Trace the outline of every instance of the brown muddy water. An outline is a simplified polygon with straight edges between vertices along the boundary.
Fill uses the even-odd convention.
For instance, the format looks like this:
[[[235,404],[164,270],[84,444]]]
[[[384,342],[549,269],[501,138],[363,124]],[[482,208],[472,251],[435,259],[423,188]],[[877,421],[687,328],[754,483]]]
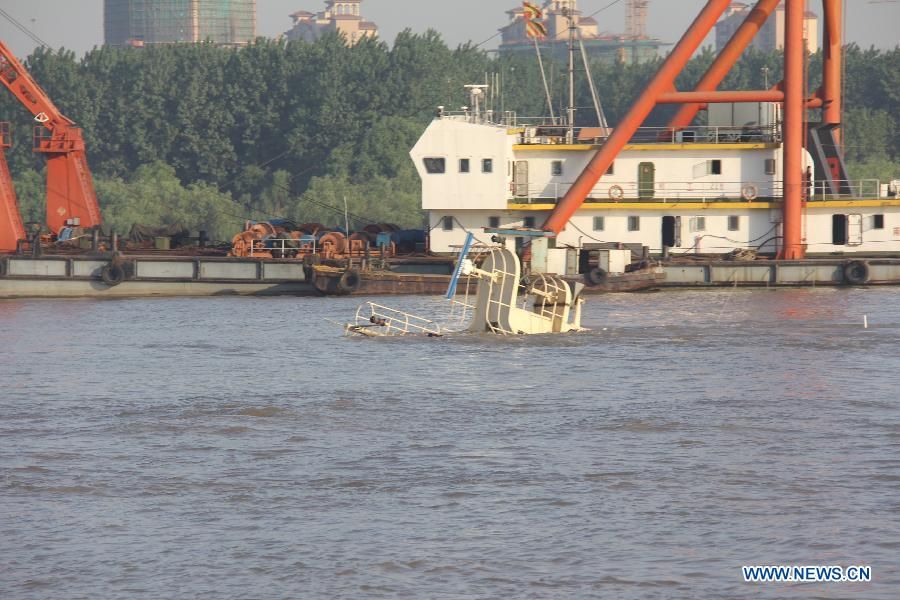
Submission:
[[[125,598],[898,598],[900,586],[900,289],[690,291],[588,298],[585,313],[586,334],[537,338],[347,339],[325,318],[350,319],[358,299],[164,299],[0,302],[0,556],[0,599]],[[872,584],[744,584],[741,565],[872,565]],[[385,304],[430,315],[443,311],[441,299],[389,298]]]

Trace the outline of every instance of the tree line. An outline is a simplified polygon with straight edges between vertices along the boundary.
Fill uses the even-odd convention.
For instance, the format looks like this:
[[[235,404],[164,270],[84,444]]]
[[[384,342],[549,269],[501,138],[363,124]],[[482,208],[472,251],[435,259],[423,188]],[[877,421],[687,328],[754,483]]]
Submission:
[[[98,47],[79,59],[71,51],[38,49],[25,60],[26,66],[62,112],[84,129],[89,158],[106,224],[124,232],[134,223],[205,228],[220,239],[230,239],[246,219],[289,218],[297,222],[342,223],[344,202],[358,221],[393,222],[405,227],[422,227],[418,177],[407,154],[440,104],[452,109],[468,103],[462,85],[494,78],[503,84],[495,106],[525,116],[542,116],[547,110],[540,74],[534,55],[496,56],[470,44],[451,49],[434,30],[420,35],[405,30],[392,45],[368,38],[350,47],[339,34],[327,35],[313,43],[261,39],[242,49],[221,48],[208,44],[124,48]],[[890,178],[900,153],[900,135],[895,117],[900,111],[900,49],[882,51],[847,48],[846,143],[852,176]],[[8,93],[0,96],[0,119],[12,121],[15,146],[7,155],[26,220],[43,219],[43,161],[29,148],[34,122]],[[659,64],[631,65],[594,62],[590,68],[611,125],[619,121]],[[781,54],[750,51],[742,58],[721,89],[758,89],[781,79]],[[716,56],[709,48],[696,55],[678,81],[678,89],[690,89]],[[565,103],[565,70],[563,65],[545,59],[558,108]],[[593,125],[590,93],[584,78],[580,76],[576,99],[584,125]],[[819,86],[821,54],[810,57],[810,89]],[[664,125],[674,109],[662,106],[649,117],[648,125]]]

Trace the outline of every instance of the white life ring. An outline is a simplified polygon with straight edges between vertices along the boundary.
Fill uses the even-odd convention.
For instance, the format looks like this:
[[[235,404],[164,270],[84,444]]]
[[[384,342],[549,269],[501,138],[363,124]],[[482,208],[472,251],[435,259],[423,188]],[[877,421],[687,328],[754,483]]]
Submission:
[[[618,185],[614,185],[609,188],[608,195],[613,200],[618,200],[622,199],[624,195],[624,191],[622,187]]]
[[[747,184],[742,187],[741,191],[741,195],[743,199],[747,201],[751,201],[755,200],[758,196],[758,188],[753,184]]]

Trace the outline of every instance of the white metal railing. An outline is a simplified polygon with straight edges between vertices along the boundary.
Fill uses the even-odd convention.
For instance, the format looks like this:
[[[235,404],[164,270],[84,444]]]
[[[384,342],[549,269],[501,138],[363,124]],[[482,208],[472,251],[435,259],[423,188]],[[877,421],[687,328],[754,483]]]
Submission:
[[[472,111],[463,111],[444,111],[439,113],[441,118],[446,118],[471,122],[476,122],[508,127],[547,126],[560,125],[560,117],[554,122],[546,117],[519,117],[515,111],[484,111],[476,118]]]
[[[629,140],[629,144],[724,144],[747,143],[779,143],[781,139],[780,128],[776,126],[753,127],[690,126],[685,128],[651,127],[639,128]],[[566,126],[541,124],[540,126],[526,126],[520,137],[520,144],[543,144],[552,145],[562,143],[565,138]],[[599,128],[576,128],[576,138],[579,142],[597,144],[602,143],[613,129],[603,130]],[[591,132],[602,134],[588,137]]]
[[[882,188],[880,180],[876,179],[863,179],[859,180],[842,180],[835,182],[839,191],[836,193],[832,192],[830,187],[825,181],[818,181],[814,183],[810,201],[844,200],[851,199],[877,199],[882,197]]]
[[[437,337],[442,335],[441,326],[436,322],[408,313],[370,302],[366,302],[358,307],[355,318],[355,323],[346,325],[346,332],[372,336],[392,336],[416,334]]]
[[[695,202],[771,200],[781,198],[783,189],[781,181],[770,181],[734,182],[657,182],[652,186],[643,187],[637,182],[601,182],[594,186],[585,200],[590,202],[646,201],[651,202],[667,202],[688,201]],[[572,186],[573,182],[555,182],[544,185],[526,186],[512,184],[511,202],[524,203],[535,203],[556,202],[564,196]]]
[[[777,125],[751,127],[725,126],[651,127],[640,127],[629,140],[629,144],[723,144],[746,143],[781,143],[781,128]],[[551,120],[546,117],[520,117],[513,111],[484,111],[477,115],[470,111],[447,111],[440,113],[440,117],[508,127],[523,127],[519,142],[523,144],[559,144],[565,141],[568,128],[561,116]],[[576,140],[585,143],[602,143],[614,128],[602,129],[598,127],[575,127]]]
[[[693,202],[734,201],[779,201],[783,195],[783,182],[778,180],[743,182],[656,182],[651,189],[641,187],[638,182],[599,182],[586,197],[587,202],[644,201],[649,202],[668,202],[689,201]],[[844,180],[837,182],[838,192],[834,194],[826,182],[816,181],[806,191],[810,202],[834,200],[869,200],[883,198],[882,185],[879,179],[863,179],[859,180]],[[512,184],[511,203],[539,203],[556,202],[566,194],[574,183],[568,182],[554,182],[542,185],[527,185]]]
[[[780,127],[774,126],[745,127],[731,126],[693,126],[682,128],[658,127],[649,127],[639,128],[631,138],[630,143],[663,143],[682,144],[701,143],[705,144],[758,143],[775,143],[780,141]]]

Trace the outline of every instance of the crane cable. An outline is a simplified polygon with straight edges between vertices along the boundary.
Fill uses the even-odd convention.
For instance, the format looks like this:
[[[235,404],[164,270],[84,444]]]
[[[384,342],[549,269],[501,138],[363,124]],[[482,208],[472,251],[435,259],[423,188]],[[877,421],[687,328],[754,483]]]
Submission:
[[[8,21],[39,46],[50,49],[50,45],[45,42],[38,36],[0,7],[0,16],[4,17]]]

